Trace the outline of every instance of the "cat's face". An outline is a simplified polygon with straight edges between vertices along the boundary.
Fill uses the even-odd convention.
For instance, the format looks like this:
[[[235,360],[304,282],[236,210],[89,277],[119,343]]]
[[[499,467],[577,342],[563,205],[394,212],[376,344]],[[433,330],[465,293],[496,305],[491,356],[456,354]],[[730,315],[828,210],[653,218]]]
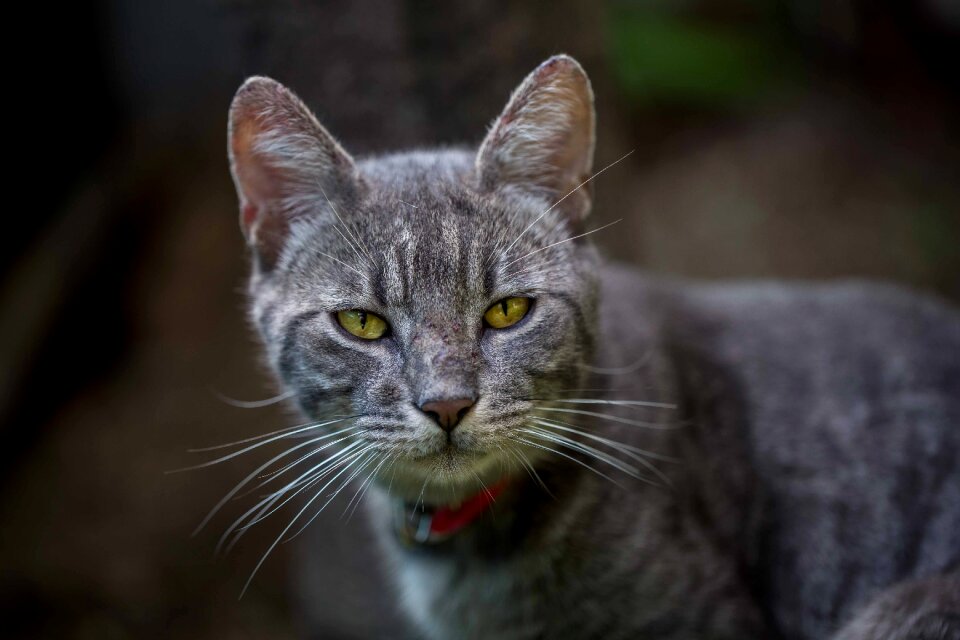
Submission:
[[[554,205],[589,176],[593,142],[592,97],[586,77],[575,61],[561,56],[542,65],[520,86],[478,152],[455,151],[401,154],[354,163],[295,97],[274,81],[252,78],[238,93],[231,112],[231,162],[240,197],[242,224],[257,260],[251,284],[252,316],[265,341],[272,366],[308,416],[318,421],[340,420],[324,428],[342,430],[354,462],[380,468],[396,494],[436,501],[458,500],[538,453],[519,434],[534,403],[580,385],[584,364],[592,349],[595,300],[592,250],[578,236],[590,204],[585,188]]]

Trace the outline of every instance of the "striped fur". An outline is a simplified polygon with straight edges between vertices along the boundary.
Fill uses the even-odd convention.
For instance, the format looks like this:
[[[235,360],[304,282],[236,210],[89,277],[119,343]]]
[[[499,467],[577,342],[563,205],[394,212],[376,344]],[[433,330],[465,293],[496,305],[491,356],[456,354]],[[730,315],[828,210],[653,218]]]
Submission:
[[[583,234],[590,193],[575,188],[590,174],[593,149],[592,93],[576,62],[562,56],[546,62],[523,83],[479,150],[416,151],[354,161],[288,90],[265,78],[252,79],[240,90],[231,113],[231,163],[241,202],[241,220],[255,259],[250,285],[250,314],[277,375],[310,419],[350,414],[357,438],[381,456],[367,504],[399,583],[404,608],[420,632],[431,638],[782,638],[786,640],[955,639],[960,633],[960,314],[939,302],[897,289],[861,284],[785,286],[770,284],[711,286],[653,279],[602,264]],[[391,533],[392,501],[454,504],[506,475],[514,481],[489,514],[447,543],[428,549],[403,549]],[[477,397],[476,406],[449,436],[416,407],[435,397]],[[387,318],[392,333],[380,341],[361,341],[339,328],[333,314],[355,307]],[[526,319],[504,331],[485,330],[481,318],[491,303],[518,294],[536,300]],[[595,452],[612,445],[607,460]]]

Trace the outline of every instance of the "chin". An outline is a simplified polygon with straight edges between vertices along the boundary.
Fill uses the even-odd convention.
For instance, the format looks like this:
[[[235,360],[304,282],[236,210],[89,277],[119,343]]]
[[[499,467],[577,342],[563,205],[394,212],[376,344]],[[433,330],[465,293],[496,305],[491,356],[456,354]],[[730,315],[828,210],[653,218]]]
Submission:
[[[410,502],[421,502],[428,505],[444,505],[455,504],[497,482],[513,472],[512,467],[499,451],[477,451],[448,446],[434,453],[402,458],[398,460],[394,468],[383,472],[378,479],[378,484],[392,496]]]

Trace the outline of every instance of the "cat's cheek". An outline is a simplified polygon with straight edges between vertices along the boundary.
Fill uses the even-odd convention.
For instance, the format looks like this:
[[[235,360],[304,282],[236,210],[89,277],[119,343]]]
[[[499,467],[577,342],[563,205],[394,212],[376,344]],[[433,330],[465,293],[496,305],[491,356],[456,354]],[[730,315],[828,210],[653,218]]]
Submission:
[[[386,375],[380,374],[376,379],[371,380],[367,394],[370,402],[384,407],[388,407],[400,403],[404,398],[409,396],[409,392],[406,391],[396,382],[398,378],[393,375]]]

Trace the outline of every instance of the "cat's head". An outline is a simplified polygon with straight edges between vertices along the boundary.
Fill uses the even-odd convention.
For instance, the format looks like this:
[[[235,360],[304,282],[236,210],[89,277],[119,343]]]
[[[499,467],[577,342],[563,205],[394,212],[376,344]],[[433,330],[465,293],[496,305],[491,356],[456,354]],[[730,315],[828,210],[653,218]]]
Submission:
[[[580,386],[593,343],[596,288],[594,251],[580,235],[591,204],[588,186],[580,186],[590,175],[594,143],[593,97],[587,76],[574,59],[557,55],[533,71],[515,91],[478,150],[418,151],[354,161],[289,89],[268,78],[252,77],[239,89],[231,107],[229,153],[241,209],[241,225],[252,252],[251,315],[264,340],[272,367],[309,417],[320,422],[354,416],[324,427],[343,432],[355,461],[385,462],[393,492],[434,501],[454,500],[477,490],[477,481],[490,482],[538,451],[524,444],[517,431],[529,420],[532,403]]]

